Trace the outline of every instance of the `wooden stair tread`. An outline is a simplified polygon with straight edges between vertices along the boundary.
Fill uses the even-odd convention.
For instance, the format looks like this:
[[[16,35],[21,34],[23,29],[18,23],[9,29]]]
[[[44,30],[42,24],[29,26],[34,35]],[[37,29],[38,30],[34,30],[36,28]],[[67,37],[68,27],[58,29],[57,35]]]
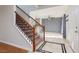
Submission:
[[[35,45],[35,46],[38,45],[43,40],[41,38],[39,38],[39,36],[37,36],[37,34],[36,35],[35,28],[36,28],[36,26],[35,27],[33,27],[29,24],[30,23],[23,19],[20,15],[16,13],[16,24],[17,24],[17,26],[19,26],[19,28],[22,30],[22,32],[24,32],[25,36],[28,36],[29,39],[31,40],[32,43],[34,43],[33,46]],[[35,43],[34,43],[34,40],[35,40]],[[33,47],[33,49],[36,49]],[[41,26],[41,25],[39,24]],[[33,40],[33,39],[35,39]]]

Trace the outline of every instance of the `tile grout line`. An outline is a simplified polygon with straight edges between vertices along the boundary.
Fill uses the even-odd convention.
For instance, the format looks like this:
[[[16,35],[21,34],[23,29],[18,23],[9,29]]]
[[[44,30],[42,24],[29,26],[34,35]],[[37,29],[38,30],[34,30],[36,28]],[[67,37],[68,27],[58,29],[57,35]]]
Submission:
[[[62,51],[62,53],[67,53],[66,49],[64,44],[60,43],[52,42],[45,41],[38,49],[37,51],[44,53],[46,52],[51,53],[53,52],[42,50],[42,49],[46,43],[49,43],[61,45]]]

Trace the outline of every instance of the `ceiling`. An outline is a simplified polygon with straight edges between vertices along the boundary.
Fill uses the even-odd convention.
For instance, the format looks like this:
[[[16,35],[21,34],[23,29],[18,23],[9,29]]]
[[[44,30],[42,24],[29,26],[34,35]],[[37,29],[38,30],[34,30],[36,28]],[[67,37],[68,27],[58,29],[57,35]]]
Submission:
[[[59,5],[37,5],[38,7],[38,9],[42,9],[51,7],[55,7]]]
[[[59,5],[17,5],[27,13],[30,13],[28,12],[32,11],[40,9],[43,9],[51,7],[55,7]]]

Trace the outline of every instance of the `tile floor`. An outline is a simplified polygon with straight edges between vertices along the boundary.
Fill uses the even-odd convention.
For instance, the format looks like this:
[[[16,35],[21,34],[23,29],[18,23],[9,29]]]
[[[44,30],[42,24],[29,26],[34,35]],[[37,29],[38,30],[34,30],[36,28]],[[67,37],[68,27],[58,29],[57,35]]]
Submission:
[[[64,52],[66,50],[67,53],[73,53],[73,52],[69,45],[68,46],[68,42],[64,39],[63,38],[61,34],[59,34],[53,33],[52,35],[52,33],[48,35],[48,33],[44,35],[47,35],[45,37],[45,41],[50,42],[60,43],[60,44],[48,43],[47,43],[40,49],[42,52],[46,52],[51,53],[51,52],[56,53],[62,53],[62,49],[61,44],[63,44],[65,45],[63,49],[65,48]],[[49,37],[49,35],[50,35],[50,36]]]
[[[43,52],[44,53],[48,52],[49,53],[66,53],[65,45],[60,43],[52,42],[45,41],[38,49],[37,51]]]

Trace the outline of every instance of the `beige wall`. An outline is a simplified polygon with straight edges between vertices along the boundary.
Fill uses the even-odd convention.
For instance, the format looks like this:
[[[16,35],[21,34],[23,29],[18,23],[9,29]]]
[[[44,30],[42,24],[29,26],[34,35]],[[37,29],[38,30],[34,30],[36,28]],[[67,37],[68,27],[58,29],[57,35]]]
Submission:
[[[53,7],[42,9],[37,10],[33,11],[30,12],[30,14],[33,18],[37,17],[42,18],[47,18],[48,16],[55,17],[59,17],[63,16],[63,15],[67,9],[67,6],[56,6],[58,7]]]
[[[15,24],[15,19],[14,6],[10,6],[12,5],[8,6],[7,5],[5,6],[0,6],[0,42],[7,42],[8,44],[12,44],[21,48],[22,48],[26,49],[31,50],[31,47],[28,43],[18,31],[15,27],[16,27]]]

